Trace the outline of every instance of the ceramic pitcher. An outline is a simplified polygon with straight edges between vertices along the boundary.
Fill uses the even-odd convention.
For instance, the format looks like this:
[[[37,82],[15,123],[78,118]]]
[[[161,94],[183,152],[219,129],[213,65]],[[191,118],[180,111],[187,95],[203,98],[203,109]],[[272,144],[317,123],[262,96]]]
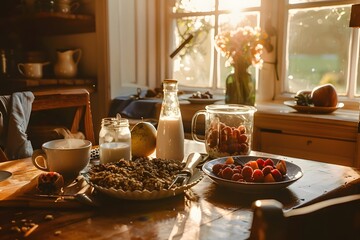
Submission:
[[[57,53],[57,61],[54,66],[54,72],[56,77],[59,78],[72,78],[76,76],[77,74],[77,66],[80,60],[82,52],[81,49],[77,49],[71,50],[72,49],[68,49],[64,50],[58,50]]]

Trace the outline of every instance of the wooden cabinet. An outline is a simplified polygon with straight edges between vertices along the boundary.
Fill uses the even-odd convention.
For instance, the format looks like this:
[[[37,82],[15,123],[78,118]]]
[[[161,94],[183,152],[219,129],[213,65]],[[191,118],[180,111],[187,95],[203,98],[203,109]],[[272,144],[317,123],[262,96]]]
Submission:
[[[354,166],[354,159],[356,148],[356,141],[350,141],[336,140],[330,139],[290,134],[267,132],[266,130],[262,130],[258,133],[261,140],[260,147],[262,151],[307,159],[312,160],[316,160],[324,162],[349,166]]]
[[[253,149],[260,151],[276,154],[302,158],[336,164],[358,167],[360,163],[358,157],[358,147],[359,143],[357,142],[358,130],[359,112],[354,110],[339,110],[332,114],[319,115],[307,114],[300,114],[280,105],[276,107],[263,106],[259,106],[254,118],[254,128]]]
[[[3,39],[16,37],[22,41],[16,44],[23,45],[21,51],[26,51],[26,45],[37,46],[41,45],[41,39],[47,36],[89,33],[95,32],[95,18],[93,15],[81,14],[68,14],[52,12],[38,12],[34,13],[18,14],[4,16],[0,16],[0,33]],[[96,79],[93,77],[84,77],[80,75],[75,79],[55,79],[51,73],[42,79],[26,79],[19,75],[15,66],[19,62],[23,60],[20,53],[16,59],[6,59],[15,56],[4,56],[5,62],[13,61],[11,72],[13,74],[0,74],[0,78],[1,94],[6,94],[11,92],[28,90],[32,91],[49,89],[85,88],[90,92],[96,91]],[[3,49],[3,53],[14,46],[8,46],[0,41],[0,50]],[[11,43],[11,40],[6,41]]]
[[[95,32],[95,19],[93,15],[75,14],[54,13],[48,12],[39,12],[39,13],[8,16],[4,18],[1,18],[0,25],[0,32],[5,33],[19,33],[22,35],[39,35],[43,36],[50,35],[56,35],[69,34]]]

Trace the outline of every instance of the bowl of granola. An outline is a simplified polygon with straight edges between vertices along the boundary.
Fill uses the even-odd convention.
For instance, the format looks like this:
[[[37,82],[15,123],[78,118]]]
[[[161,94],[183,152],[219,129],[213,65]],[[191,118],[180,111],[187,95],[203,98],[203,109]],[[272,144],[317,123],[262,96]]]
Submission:
[[[122,199],[133,200],[149,200],[160,199],[178,195],[195,185],[202,179],[203,174],[200,170],[196,169],[186,185],[174,185],[173,187],[169,188],[175,177],[183,168],[185,164],[178,161],[156,158],[141,157],[130,161],[122,159],[117,162],[95,165],[91,167],[85,175],[87,182],[100,192],[109,196]]]

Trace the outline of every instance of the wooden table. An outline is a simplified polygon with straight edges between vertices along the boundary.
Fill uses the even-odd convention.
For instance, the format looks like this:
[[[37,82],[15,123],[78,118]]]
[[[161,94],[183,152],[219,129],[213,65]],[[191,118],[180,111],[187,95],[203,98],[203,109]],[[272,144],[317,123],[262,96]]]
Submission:
[[[291,161],[301,167],[304,173],[303,177],[287,188],[281,190],[259,194],[250,194],[235,192],[218,187],[210,178],[204,177],[199,183],[183,194],[166,199],[149,201],[134,201],[115,199],[98,195],[98,197],[107,200],[107,204],[97,207],[87,207],[71,209],[37,208],[20,208],[0,207],[0,239],[21,239],[24,234],[10,230],[13,226],[22,222],[33,222],[39,226],[25,239],[151,239],[208,239],[247,239],[252,219],[251,203],[258,199],[272,198],[282,202],[285,209],[297,208],[321,200],[360,192],[360,171],[354,168],[299,159],[283,157],[286,161]],[[0,170],[6,170],[12,172],[12,177],[0,182],[0,200],[4,199],[40,173],[40,171],[33,167],[30,159],[19,160],[1,163]],[[205,152],[203,144],[185,140],[186,154],[194,151]],[[264,157],[279,157],[274,155],[256,152],[252,152],[251,155],[260,155]],[[48,215],[52,216],[53,220],[46,220]]]

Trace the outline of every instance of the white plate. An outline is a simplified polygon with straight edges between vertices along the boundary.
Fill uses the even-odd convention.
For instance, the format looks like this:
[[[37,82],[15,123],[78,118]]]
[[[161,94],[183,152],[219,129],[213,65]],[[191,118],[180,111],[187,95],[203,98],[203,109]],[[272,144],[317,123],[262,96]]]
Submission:
[[[180,96],[179,95],[179,100],[184,100],[188,101],[192,104],[212,104],[218,101],[220,101],[224,100],[224,96],[217,95],[213,95],[213,98],[211,99],[194,98],[193,99],[192,94],[184,94]]]
[[[323,107],[309,106],[305,106],[297,105],[296,101],[285,101],[284,104],[298,111],[298,112],[305,113],[322,114],[331,113],[344,106],[344,103],[338,103],[336,107]]]
[[[221,163],[221,164],[225,163],[225,162],[228,157],[224,157],[222,158],[218,158],[210,161],[204,164],[202,168],[203,172],[212,179],[215,183],[219,185],[236,191],[253,192],[261,192],[278,189],[285,188],[299,179],[303,176],[303,174],[300,167],[290,162],[286,161],[287,173],[284,180],[280,182],[268,183],[243,182],[238,182],[225,179],[219,177],[215,175],[212,171],[212,167],[216,164]],[[254,156],[233,156],[236,163],[243,165],[249,161],[264,157]],[[273,159],[275,165],[280,159],[271,158]]]
[[[119,190],[112,188],[105,188],[92,183],[91,182],[86,174],[85,178],[89,184],[93,186],[96,190],[109,196],[122,199],[133,200],[150,200],[166,198],[174,196],[181,194],[186,190],[197,184],[202,179],[203,175],[201,171],[195,169],[194,175],[190,179],[188,184],[180,187],[176,187],[171,189],[166,189],[158,191],[150,191],[146,190],[142,191],[137,190],[135,191],[127,191]]]

